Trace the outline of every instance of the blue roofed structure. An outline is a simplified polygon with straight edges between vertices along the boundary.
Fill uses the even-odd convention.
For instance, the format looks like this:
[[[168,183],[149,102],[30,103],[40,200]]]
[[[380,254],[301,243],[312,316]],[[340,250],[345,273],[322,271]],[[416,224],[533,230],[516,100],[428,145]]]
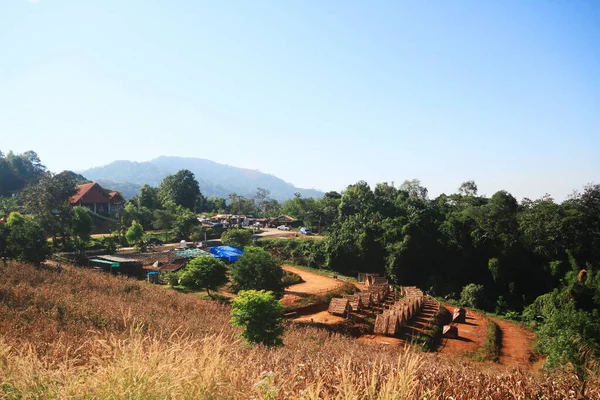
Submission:
[[[208,250],[218,258],[226,260],[229,262],[233,262],[238,260],[239,256],[241,256],[244,252],[243,250],[235,247],[229,246],[219,246],[215,247],[212,247]]]

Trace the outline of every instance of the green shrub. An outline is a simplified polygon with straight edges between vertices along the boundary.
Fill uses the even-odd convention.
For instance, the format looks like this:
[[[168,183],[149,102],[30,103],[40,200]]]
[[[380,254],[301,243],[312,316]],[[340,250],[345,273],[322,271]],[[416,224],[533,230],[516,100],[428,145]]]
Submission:
[[[179,283],[183,286],[190,289],[205,289],[210,297],[210,290],[216,291],[228,281],[227,274],[227,267],[224,262],[216,258],[203,256],[192,259],[179,275]]]
[[[239,297],[232,300],[231,324],[237,327],[244,328],[241,336],[250,343],[258,343],[266,345],[277,345],[282,343],[281,336],[284,330],[283,325],[283,304],[278,300],[272,292],[263,290],[259,291],[253,290],[239,292]]]
[[[282,279],[283,286],[286,287],[304,282],[304,281],[301,277],[301,276],[295,273],[287,271],[284,271],[284,276]]]
[[[463,289],[461,293],[460,304],[465,307],[476,308],[482,308],[484,304],[484,286],[472,283],[463,287]]]
[[[252,240],[252,233],[249,229],[237,228],[232,228],[234,229],[229,229],[223,233],[221,237],[221,241],[224,245],[236,247],[243,248],[251,244]]]

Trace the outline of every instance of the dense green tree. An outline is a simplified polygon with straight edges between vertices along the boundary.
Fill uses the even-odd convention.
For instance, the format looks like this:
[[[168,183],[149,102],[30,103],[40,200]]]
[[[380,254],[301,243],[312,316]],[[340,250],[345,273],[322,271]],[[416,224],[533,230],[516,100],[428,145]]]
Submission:
[[[482,285],[471,283],[464,287],[461,293],[460,303],[462,306],[474,308],[482,308],[485,303],[485,293],[484,286]]]
[[[284,331],[283,322],[283,305],[272,292],[264,291],[249,290],[240,292],[238,298],[232,300],[231,322],[235,326],[243,329],[241,336],[250,343],[258,343],[270,346],[283,343],[281,337]]]
[[[9,215],[6,224],[6,228],[8,231],[6,238],[6,252],[9,257],[23,261],[31,262],[39,264],[47,258],[49,251],[46,237],[42,228],[33,217],[27,216],[23,216],[18,213],[14,212]]]
[[[73,210],[70,204],[71,197],[77,193],[76,184],[72,175],[68,170],[55,175],[48,172],[41,178],[37,184],[31,185],[25,188],[22,193],[23,204],[25,212],[34,216],[44,231],[46,235],[53,238],[53,244],[58,245],[58,238],[63,238],[63,243],[68,236],[73,214]]]
[[[198,182],[192,172],[184,169],[179,171],[175,174],[166,176],[161,183],[159,187],[158,196],[163,205],[169,201],[175,202],[174,203],[190,210],[200,210],[203,205],[204,199],[201,194]]]
[[[139,207],[143,207],[151,211],[157,210],[162,207],[161,202],[159,198],[159,189],[146,184],[144,184],[140,189],[138,194],[132,197],[130,201],[135,204]]]
[[[131,226],[132,222],[136,221],[142,225],[145,230],[148,230],[152,228],[155,219],[152,211],[144,206],[136,204],[135,202],[128,202],[125,207],[121,215],[121,221],[124,227],[128,227]]]
[[[252,241],[252,231],[248,229],[238,228],[232,228],[234,229],[229,229],[223,233],[221,237],[221,241],[224,245],[236,247],[243,248],[249,245]]]
[[[208,199],[207,198],[205,210],[209,212],[212,213],[224,213],[228,212],[227,199],[223,198],[212,197]]]
[[[40,160],[36,153],[31,150],[21,154],[16,154],[11,151],[6,156],[0,151],[0,197],[5,196],[9,196],[17,192],[26,186],[36,184],[47,171],[45,166],[42,165]]]
[[[277,260],[261,248],[249,246],[245,248],[244,254],[240,256],[238,260],[231,265],[231,278],[235,286],[236,290],[266,290],[274,292],[278,296],[282,295],[283,291],[282,280],[284,273]]]
[[[19,210],[18,209],[18,203],[15,197],[0,197],[0,218],[5,217],[7,217],[11,212]]]
[[[127,230],[126,234],[126,238],[129,244],[135,246],[137,250],[142,250],[143,246],[144,230],[141,224],[134,220],[132,223],[131,227]]]
[[[179,275],[179,283],[186,287],[194,289],[205,289],[209,296],[211,290],[215,291],[227,283],[228,279],[227,274],[227,267],[224,262],[216,258],[205,256],[193,258]]]
[[[79,254],[81,254],[90,240],[93,227],[93,223],[88,211],[83,207],[74,207],[72,220],[71,231],[74,240],[75,248]]]

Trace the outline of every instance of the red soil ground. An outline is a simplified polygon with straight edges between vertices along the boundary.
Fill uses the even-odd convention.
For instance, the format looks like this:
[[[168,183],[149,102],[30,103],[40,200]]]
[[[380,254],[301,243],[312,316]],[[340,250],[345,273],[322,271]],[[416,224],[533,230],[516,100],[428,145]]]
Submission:
[[[337,316],[331,314],[327,311],[323,311],[314,314],[303,316],[293,319],[293,321],[298,322],[310,322],[328,324],[335,324],[345,322],[346,320],[345,318]]]
[[[467,309],[466,323],[460,323],[456,324],[458,331],[458,339],[444,338],[438,350],[438,352],[444,355],[463,356],[468,353],[474,353],[482,346],[486,336],[487,322],[480,314]],[[453,306],[444,305],[451,314],[455,310]]]
[[[499,326],[502,331],[502,347],[499,362],[504,365],[513,367],[514,366],[529,368],[532,364],[532,344],[535,339],[535,335],[530,331],[514,323],[496,318],[492,318],[495,323]]]
[[[298,274],[305,282],[288,287],[284,293],[283,301],[284,305],[288,306],[301,299],[313,294],[325,293],[325,291],[335,289],[343,285],[341,281],[329,277],[316,274],[297,267],[285,265],[281,269]]]
[[[512,322],[496,318],[491,318],[500,328],[502,332],[502,342],[501,353],[499,361],[500,364],[507,367],[518,367],[531,368],[532,344],[535,338],[533,333]],[[476,352],[478,348],[482,346],[486,336],[487,322],[485,318],[480,314],[471,310],[467,310],[467,317],[466,324],[460,323],[456,325],[459,331],[459,339],[444,339],[438,351],[444,355],[459,356]],[[446,307],[451,313],[455,307],[446,305]]]

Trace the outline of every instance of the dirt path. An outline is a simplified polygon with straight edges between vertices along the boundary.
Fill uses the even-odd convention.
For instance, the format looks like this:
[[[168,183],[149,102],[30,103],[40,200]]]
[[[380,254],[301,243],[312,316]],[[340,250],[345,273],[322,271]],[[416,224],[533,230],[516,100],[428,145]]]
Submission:
[[[520,367],[531,368],[532,344],[535,339],[534,334],[514,323],[504,320],[490,317],[500,328],[502,332],[501,352],[499,362],[499,364],[508,367]],[[455,355],[463,355],[476,352],[483,344],[486,338],[487,322],[483,315],[471,310],[467,310],[467,314],[466,323],[462,323],[454,324],[458,327],[459,339],[443,339],[441,346],[438,350],[440,354]],[[452,313],[454,306],[444,306]]]
[[[467,309],[466,322],[455,324],[458,329],[458,339],[444,338],[438,350],[440,354],[455,356],[463,356],[469,353],[475,353],[482,345],[485,340],[487,327],[487,323],[484,317],[480,314]],[[452,314],[454,307],[447,305],[443,306]]]
[[[324,311],[313,314],[299,317],[292,320],[292,321],[297,322],[310,322],[328,324],[333,324],[345,322],[346,320],[345,318],[337,316],[331,314],[327,311]]]
[[[292,272],[298,274],[305,282],[288,287],[284,293],[283,301],[284,305],[289,305],[310,295],[315,294],[323,293],[329,290],[335,289],[342,286],[343,282],[329,277],[316,274],[297,267],[285,265],[281,268],[286,271]]]
[[[509,366],[531,367],[532,348],[532,344],[535,339],[535,335],[531,332],[514,323],[496,318],[491,318],[500,328],[502,332],[502,347],[499,362],[504,365]]]

